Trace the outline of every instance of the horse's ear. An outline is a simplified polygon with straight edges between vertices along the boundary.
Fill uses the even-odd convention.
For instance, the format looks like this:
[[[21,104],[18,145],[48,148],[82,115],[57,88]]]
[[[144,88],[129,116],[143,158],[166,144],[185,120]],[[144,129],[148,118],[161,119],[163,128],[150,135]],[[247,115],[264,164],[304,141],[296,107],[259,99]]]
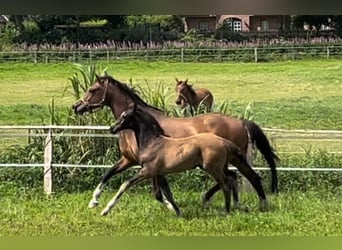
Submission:
[[[101,79],[99,75],[95,73],[95,76],[98,83],[102,82],[101,81]]]
[[[138,103],[137,105],[136,101],[133,106],[133,111],[136,112],[137,112]]]
[[[187,78],[184,82],[184,84],[187,84],[188,83],[188,79]]]
[[[175,79],[177,83],[178,86],[180,82],[178,79],[178,78],[175,77]]]
[[[133,112],[136,112],[137,108],[137,104],[138,103],[134,102],[133,107]]]

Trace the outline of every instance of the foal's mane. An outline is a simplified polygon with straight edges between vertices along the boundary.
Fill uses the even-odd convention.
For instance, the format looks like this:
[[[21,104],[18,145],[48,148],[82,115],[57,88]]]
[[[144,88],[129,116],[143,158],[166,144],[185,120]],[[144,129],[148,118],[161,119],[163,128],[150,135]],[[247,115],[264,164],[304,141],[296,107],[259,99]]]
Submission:
[[[145,132],[151,132],[156,136],[161,136],[159,135],[167,136],[157,120],[151,115],[149,113],[145,112],[138,107],[137,108],[135,111],[135,117],[137,118],[138,122],[142,123],[146,128]],[[149,133],[143,133],[147,135]]]
[[[130,87],[126,84],[119,81],[113,78],[112,76],[106,75],[107,76],[103,76],[102,75],[101,80],[107,81],[106,80],[112,84],[117,86],[120,90],[128,95],[132,100],[134,102],[144,107],[152,108],[152,109],[163,112],[163,111],[155,107],[150,105],[143,100],[137,93],[137,92],[134,88]]]

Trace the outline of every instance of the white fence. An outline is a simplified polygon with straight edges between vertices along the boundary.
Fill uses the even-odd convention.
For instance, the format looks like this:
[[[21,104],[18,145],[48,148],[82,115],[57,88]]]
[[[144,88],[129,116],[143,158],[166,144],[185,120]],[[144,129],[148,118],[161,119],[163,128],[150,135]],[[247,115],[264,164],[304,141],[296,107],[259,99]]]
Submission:
[[[165,48],[129,49],[125,50],[121,49],[102,49],[62,50],[18,51],[0,52],[0,62],[29,62],[38,63],[61,62],[79,62],[86,61],[91,62],[97,60],[113,61],[120,60],[149,60],[153,61],[157,60],[168,61],[186,62],[201,61],[215,61],[219,62],[228,61],[252,61],[256,62],[266,60],[293,60],[307,58],[342,58],[342,45],[316,45],[314,46],[294,46],[272,47],[250,47],[228,48]]]
[[[49,126],[0,126],[0,137],[31,137],[36,136],[45,137],[44,154],[44,162],[40,163],[25,163],[21,164],[13,163],[0,163],[0,167],[40,167],[44,168],[44,189],[46,193],[52,193],[52,169],[55,167],[85,167],[108,168],[112,165],[90,165],[68,164],[61,164],[52,162],[53,157],[53,153],[52,149],[53,145],[53,137],[57,136],[78,137],[108,137],[117,138],[117,136],[110,134],[108,126],[55,126],[51,125]],[[335,141],[338,145],[342,145],[342,131],[334,130],[293,130],[277,129],[263,128],[263,129],[271,140],[299,140],[306,141],[304,140],[317,141]],[[281,167],[276,170],[283,171],[325,171],[342,172],[342,167],[338,168],[310,167],[311,168],[295,167]],[[83,131],[90,130],[95,132],[90,134],[88,133],[84,134],[80,133],[56,133],[55,130],[64,131],[80,130]],[[269,167],[256,167],[255,170],[269,170]],[[302,152],[276,151],[279,153],[304,153]],[[41,130],[45,133],[32,133],[31,130]],[[99,131],[108,131],[108,133],[103,134],[95,133]],[[329,153],[342,154],[342,151],[333,151]],[[25,131],[23,132],[17,132],[19,131]]]

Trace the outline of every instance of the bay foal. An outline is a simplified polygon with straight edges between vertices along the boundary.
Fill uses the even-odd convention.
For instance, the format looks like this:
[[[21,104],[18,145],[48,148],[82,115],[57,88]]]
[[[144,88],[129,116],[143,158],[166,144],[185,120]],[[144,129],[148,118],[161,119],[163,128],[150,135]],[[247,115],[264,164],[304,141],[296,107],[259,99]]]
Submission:
[[[267,202],[260,178],[249,165],[246,158],[242,155],[238,146],[228,140],[210,133],[202,133],[183,138],[172,138],[167,136],[162,128],[156,120],[149,114],[138,108],[135,102],[132,107],[122,113],[120,117],[110,129],[113,134],[126,129],[133,130],[138,144],[138,163],[142,167],[138,174],[122,184],[117,193],[100,214],[106,216],[116,203],[117,203],[124,192],[131,187],[149,178],[172,173],[182,172],[194,168],[198,166],[212,176],[224,193],[226,211],[230,212],[230,189],[228,181],[228,163],[232,164],[237,167],[242,174],[249,180],[256,190],[260,199],[260,207],[263,209],[267,208]],[[181,214],[180,210],[173,199],[167,191],[164,195],[166,195],[174,208],[177,215]]]
[[[201,106],[203,106],[206,112],[210,112],[212,109],[213,101],[214,99],[212,94],[208,89],[204,88],[199,88],[195,89],[191,86],[193,85],[188,84],[188,78],[184,81],[180,81],[176,78],[175,78],[177,83],[176,84],[176,89],[177,97],[175,103],[182,109],[184,109],[189,105],[191,115],[194,116],[195,112],[198,112],[201,108]]]

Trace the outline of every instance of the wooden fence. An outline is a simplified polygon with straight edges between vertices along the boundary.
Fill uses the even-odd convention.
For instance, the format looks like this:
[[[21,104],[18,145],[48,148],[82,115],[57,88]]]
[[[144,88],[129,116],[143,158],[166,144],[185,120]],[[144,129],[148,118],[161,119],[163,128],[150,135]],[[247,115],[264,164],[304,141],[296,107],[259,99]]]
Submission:
[[[342,45],[316,45],[314,46],[307,46],[259,47],[220,48],[167,48],[129,49],[125,50],[121,49],[97,49],[63,50],[19,51],[14,51],[8,52],[4,51],[0,52],[0,62],[20,62],[43,63],[70,62],[92,62],[100,60],[110,62],[110,61],[131,60],[160,61],[189,62],[203,61],[224,62],[235,61],[253,62],[268,61],[295,60],[317,58],[325,59],[336,58],[342,58]]]
[[[51,125],[49,126],[0,126],[0,137],[26,137],[39,136],[45,137],[44,143],[44,162],[40,163],[16,164],[18,163],[0,163],[0,167],[40,167],[44,168],[44,191],[49,194],[52,192],[52,171],[54,167],[85,167],[108,168],[112,165],[91,165],[69,164],[61,164],[53,162],[53,139],[55,136],[100,137],[118,137],[109,133],[101,134],[95,132],[104,131],[109,131],[109,126],[57,126]],[[342,139],[342,131],[334,130],[291,130],[281,129],[263,128],[271,140],[326,140],[337,141],[339,145],[341,145]],[[281,167],[276,170],[283,171],[325,171],[342,172],[342,167],[338,168],[310,167],[311,168],[295,167]],[[83,130],[81,131],[89,130],[94,131],[94,133],[57,133],[56,130],[61,131]],[[255,170],[269,170],[269,167],[256,167]],[[32,133],[31,130],[41,130],[45,133]],[[330,153],[338,154],[342,154],[342,150],[332,152]],[[299,152],[276,152],[279,153],[301,153]],[[25,131],[19,133],[18,131]]]

